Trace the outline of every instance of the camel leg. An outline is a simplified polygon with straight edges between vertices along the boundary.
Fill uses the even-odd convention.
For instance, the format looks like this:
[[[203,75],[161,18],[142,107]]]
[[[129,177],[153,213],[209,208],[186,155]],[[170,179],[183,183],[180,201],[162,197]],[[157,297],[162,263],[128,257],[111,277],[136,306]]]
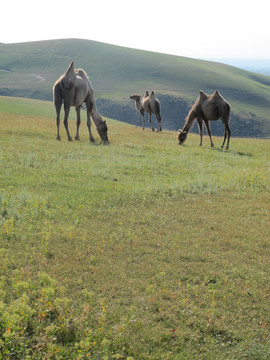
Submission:
[[[225,128],[224,134],[224,138],[221,148],[223,148],[226,140],[227,138],[227,143],[226,150],[228,150],[229,146],[229,144],[231,132],[228,124],[224,124]]]
[[[142,128],[144,131],[145,127],[145,117],[143,113],[142,114],[142,118],[143,126]]]
[[[228,124],[227,126],[227,137],[228,135],[227,139],[227,143],[226,150],[230,149],[229,148],[229,145],[231,133],[229,126]]]
[[[87,108],[87,125],[89,133],[89,136],[90,142],[95,142],[94,138],[91,131],[91,123],[90,116],[90,112]]]
[[[91,121],[90,116],[93,109],[93,104],[90,98],[91,97],[87,97],[86,101],[87,113],[87,125],[89,133],[89,138],[90,142],[95,142],[95,140],[92,134],[91,129]]]
[[[202,146],[203,130],[202,124],[202,120],[197,119],[199,132],[200,134],[200,142],[199,146]]]
[[[62,104],[60,104],[59,108],[57,105],[56,108],[57,115],[56,119],[57,131],[57,135],[56,139],[60,141],[61,140],[60,135],[59,129],[60,125],[60,112]]]
[[[56,119],[57,131],[57,135],[56,139],[60,141],[60,133],[59,129],[60,125],[60,115],[62,104],[62,98],[61,93],[59,89],[59,86],[55,86],[54,89],[54,103],[56,111]]]
[[[154,130],[155,132],[155,130],[152,124],[152,115],[153,114],[149,113],[149,122],[151,126],[153,132]]]
[[[77,124],[77,129],[76,133],[75,140],[79,140],[78,141],[80,140],[79,133],[79,128],[81,123],[80,112],[81,106],[77,106],[79,107],[76,107],[77,119],[76,126]]]
[[[157,129],[158,133],[160,131],[162,131],[161,121],[161,117],[159,113],[156,113],[155,115],[157,119],[158,125]]]
[[[208,135],[210,139],[211,147],[214,147],[214,144],[212,140],[210,126],[208,121],[206,120],[204,120],[205,125],[207,130]]]
[[[227,133],[226,128],[225,126],[224,136],[223,143],[222,142],[221,148],[223,148],[227,137]]]
[[[68,125],[68,118],[70,110],[70,106],[64,105],[65,114],[64,119],[64,124],[68,138],[68,141],[72,141],[72,138],[69,132]]]

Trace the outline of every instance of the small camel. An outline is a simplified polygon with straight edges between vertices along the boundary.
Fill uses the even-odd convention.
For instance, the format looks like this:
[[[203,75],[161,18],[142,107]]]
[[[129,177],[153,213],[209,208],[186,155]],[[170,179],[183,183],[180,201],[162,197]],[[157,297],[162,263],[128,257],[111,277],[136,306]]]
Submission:
[[[148,92],[147,90],[143,98],[142,99],[142,106],[145,112],[147,112],[149,115],[149,121],[152,127],[152,131],[154,131],[154,129],[152,125],[151,118],[152,114],[155,114],[156,117],[158,122],[157,131],[162,131],[161,120],[161,113],[160,115],[161,106],[160,102],[155,96],[154,91],[151,91],[150,97]]]
[[[131,95],[130,98],[131,99],[135,101],[135,107],[137,111],[139,111],[142,116],[143,126],[142,128],[144,131],[145,127],[145,115],[144,117],[145,112],[142,106],[142,99],[141,95],[137,94],[133,94],[135,95]]]
[[[87,123],[90,142],[94,142],[95,141],[91,131],[91,125],[90,114],[94,122],[103,144],[108,144],[108,139],[107,132],[108,130],[106,122],[98,112],[94,98],[94,91],[87,75],[85,71],[81,69],[74,69],[74,63],[72,60],[67,70],[55,83],[53,87],[53,94],[55,107],[57,116],[56,120],[57,128],[57,140],[60,140],[59,125],[60,127],[60,113],[63,102],[65,114],[64,119],[64,124],[69,142],[73,140],[69,132],[68,125],[68,118],[71,106],[75,107],[77,115],[77,130],[75,140],[79,140],[79,129],[81,121],[80,116],[80,111],[83,103],[86,103],[87,115]]]
[[[153,131],[155,131],[152,125],[152,121],[151,116],[153,112],[156,116],[158,120],[159,124],[158,130],[156,131],[161,131],[161,124],[160,107],[160,103],[158,99],[154,97],[154,92],[152,91],[150,97],[148,92],[147,90],[145,94],[142,98],[141,95],[135,94],[136,95],[131,95],[130,98],[131,99],[135,101],[135,108],[141,113],[142,117],[143,125],[142,129],[144,130],[145,128],[145,113],[146,111],[149,115],[149,122]]]
[[[229,144],[231,132],[229,126],[230,106],[226,100],[222,97],[218,91],[215,91],[212,95],[208,95],[201,91],[200,90],[199,96],[189,112],[184,125],[183,129],[178,131],[178,136],[179,144],[182,145],[186,139],[189,131],[195,119],[197,119],[200,136],[200,146],[202,145],[202,141],[203,133],[202,123],[204,122],[210,139],[211,147],[215,146],[214,145],[212,139],[209,121],[221,119],[224,124],[225,130],[224,135],[224,139],[221,147],[222,149],[224,145],[227,138],[227,144],[226,149],[229,149]]]

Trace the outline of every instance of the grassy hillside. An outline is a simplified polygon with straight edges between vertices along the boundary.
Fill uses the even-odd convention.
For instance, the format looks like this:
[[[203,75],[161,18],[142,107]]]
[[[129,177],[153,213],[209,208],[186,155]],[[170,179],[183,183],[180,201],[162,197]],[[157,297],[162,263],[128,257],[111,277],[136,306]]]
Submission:
[[[57,40],[6,45],[0,43],[0,69],[5,70],[0,72],[0,94],[5,95],[29,97],[39,99],[52,100],[52,86],[55,80],[65,71],[71,60],[75,60],[75,66],[84,68],[88,72],[95,90],[100,110],[107,116],[131,123],[141,123],[140,115],[135,112],[133,104],[129,99],[131,93],[144,93],[146,89],[156,91],[162,101],[164,128],[177,129],[183,125],[184,119],[192,103],[197,97],[200,89],[210,93],[218,89],[232,106],[233,113],[232,120],[232,131],[237,136],[253,136],[270,137],[270,120],[269,116],[270,98],[270,81],[269,77],[249,72],[223,64],[120,47],[92,41],[70,39],[72,40]],[[221,134],[223,130],[222,123],[213,127],[215,133]]]
[[[56,118],[54,106],[52,102],[39,100],[20,98],[4,96],[0,96],[0,113],[4,113],[20,115],[43,116],[49,118]],[[71,110],[70,118],[74,120],[74,114]]]
[[[154,133],[108,119],[110,146],[89,145],[86,123],[81,125],[81,141],[68,143],[61,123],[62,142],[55,141],[56,129],[46,104],[43,117],[35,114],[45,103],[37,101],[26,103],[15,101],[16,115],[8,108],[0,116],[0,164],[0,359],[85,359],[166,360],[197,359],[201,360],[250,359],[268,359],[270,355],[269,322],[270,307],[269,300],[269,213],[270,207],[269,166],[270,140],[232,139],[230,151],[221,151],[218,147],[211,149],[205,138],[203,147],[198,147],[199,139],[197,135],[189,135],[185,146],[178,147],[175,132]],[[70,121],[71,134],[75,134],[75,121]],[[222,139],[214,137],[215,144],[220,146]]]
[[[0,96],[0,116],[7,114],[19,115],[23,115],[27,118],[28,116],[32,117],[37,116],[43,118],[49,118],[52,124],[55,124],[56,115],[54,106],[53,102],[49,101],[37,100],[33,99],[23,98],[4,96]],[[76,120],[76,113],[74,108],[72,108],[69,115],[69,120],[73,121]],[[81,116],[83,127],[86,123],[86,112],[83,110]],[[114,123],[119,123],[124,126],[125,125],[129,125],[116,120],[109,119]],[[61,126],[63,126],[64,131],[63,120],[63,109],[62,111],[62,119]]]

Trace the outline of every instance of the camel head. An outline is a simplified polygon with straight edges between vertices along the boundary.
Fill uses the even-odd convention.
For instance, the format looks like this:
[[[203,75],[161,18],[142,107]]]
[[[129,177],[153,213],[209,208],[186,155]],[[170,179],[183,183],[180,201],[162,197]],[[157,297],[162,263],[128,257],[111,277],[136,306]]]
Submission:
[[[135,95],[131,95],[130,98],[131,99],[136,101],[140,101],[141,99],[141,95],[137,94],[133,94]]]
[[[109,144],[107,132],[108,132],[108,128],[105,120],[103,121],[102,121],[98,124],[97,129],[98,132],[102,140],[102,143],[105,144]]]
[[[184,131],[180,129],[178,131],[178,137],[177,137],[179,141],[179,145],[182,145],[185,141],[187,137],[187,131]]]

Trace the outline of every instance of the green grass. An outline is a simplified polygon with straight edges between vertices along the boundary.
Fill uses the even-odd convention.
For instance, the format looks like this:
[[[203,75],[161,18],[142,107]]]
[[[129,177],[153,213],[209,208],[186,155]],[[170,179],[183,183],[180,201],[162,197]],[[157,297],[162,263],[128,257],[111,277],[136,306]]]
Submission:
[[[16,114],[18,115],[23,114],[27,116],[43,116],[49,118],[56,118],[54,106],[52,102],[37,100],[21,98],[17,98],[5,96],[0,96],[0,113],[12,114]],[[71,111],[71,115],[73,119],[75,118]]]
[[[69,143],[61,123],[62,142],[57,142],[54,116],[48,118],[28,113],[38,111],[34,106],[24,115],[1,113],[0,185],[0,359],[160,359],[164,360],[199,359],[269,359],[269,297],[269,141],[232,138],[229,152],[218,149],[223,139],[213,138],[216,148],[211,149],[205,136],[203,148],[198,146],[199,137],[191,134],[183,147],[177,146],[176,133],[169,132],[154,133],[108,119],[110,146],[89,145],[85,120],[81,126],[81,141]],[[75,121],[70,121],[71,134],[75,135]]]

